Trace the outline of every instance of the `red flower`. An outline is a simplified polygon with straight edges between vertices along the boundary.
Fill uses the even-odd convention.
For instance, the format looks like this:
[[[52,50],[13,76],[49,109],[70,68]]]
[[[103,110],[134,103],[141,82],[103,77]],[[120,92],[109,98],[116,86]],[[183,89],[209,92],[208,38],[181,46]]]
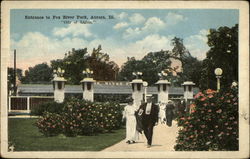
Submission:
[[[215,90],[209,89],[205,92],[208,94],[211,94],[217,92]]]
[[[203,101],[207,100],[206,99],[206,97],[204,97],[200,100]]]
[[[217,113],[221,113],[223,111],[220,109],[215,112]]]
[[[201,97],[199,96],[203,96],[205,95],[201,92],[200,92],[196,94],[194,98],[196,98],[194,99]]]
[[[211,108],[210,110],[209,108],[208,112],[212,112]]]
[[[212,98],[213,96],[214,95],[210,94],[209,93],[208,98]]]

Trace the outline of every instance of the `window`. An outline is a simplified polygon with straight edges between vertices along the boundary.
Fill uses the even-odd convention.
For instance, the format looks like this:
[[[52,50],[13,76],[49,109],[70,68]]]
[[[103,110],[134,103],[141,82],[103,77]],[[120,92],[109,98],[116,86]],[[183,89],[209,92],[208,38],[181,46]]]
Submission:
[[[165,84],[163,84],[163,91],[166,91],[167,85]]]
[[[132,83],[132,89],[134,92],[134,83]]]
[[[61,90],[62,88],[62,81],[58,81],[58,89]]]
[[[87,90],[91,90],[91,82],[87,82]]]
[[[141,89],[141,84],[138,83],[137,86],[137,90],[140,91]]]
[[[189,93],[190,91],[191,93],[192,87],[193,86],[188,86]]]

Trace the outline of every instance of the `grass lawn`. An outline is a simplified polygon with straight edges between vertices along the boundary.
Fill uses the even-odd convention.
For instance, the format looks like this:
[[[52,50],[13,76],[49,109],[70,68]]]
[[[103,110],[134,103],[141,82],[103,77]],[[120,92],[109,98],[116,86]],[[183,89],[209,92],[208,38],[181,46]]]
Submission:
[[[67,137],[63,136],[65,135],[61,135],[54,137],[47,137],[43,136],[43,134],[39,132],[37,127],[34,124],[37,119],[29,119],[13,118],[9,118],[9,126],[8,130],[9,136],[9,142],[13,143],[15,148],[14,151],[99,151],[116,143],[120,141],[125,138],[125,129],[121,129],[117,130],[112,133],[108,133],[100,134],[96,136],[87,136]]]

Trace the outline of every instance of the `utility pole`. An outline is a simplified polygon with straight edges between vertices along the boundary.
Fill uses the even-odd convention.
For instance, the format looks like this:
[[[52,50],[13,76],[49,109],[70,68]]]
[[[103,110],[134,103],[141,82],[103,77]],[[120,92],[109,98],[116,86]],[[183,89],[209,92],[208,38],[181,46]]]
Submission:
[[[13,86],[14,91],[14,95],[15,97],[17,93],[16,82],[16,49],[14,49],[14,72],[13,70],[14,74],[14,81],[13,79],[14,82],[13,84],[14,88]]]

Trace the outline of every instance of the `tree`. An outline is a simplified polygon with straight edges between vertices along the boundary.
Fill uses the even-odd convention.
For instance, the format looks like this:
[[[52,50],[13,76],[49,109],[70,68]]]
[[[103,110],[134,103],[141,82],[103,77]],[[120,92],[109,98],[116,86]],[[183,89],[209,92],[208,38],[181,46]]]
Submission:
[[[110,61],[109,55],[106,53],[102,53],[101,50],[101,46],[100,44],[96,50],[95,47],[90,55],[88,55],[88,53],[87,48],[75,50],[73,48],[71,52],[66,53],[64,58],[62,59],[52,60],[51,62],[51,66],[53,69],[57,69],[59,67],[65,70],[65,72],[64,76],[67,80],[69,84],[79,84],[83,77],[82,71],[88,68],[92,70],[94,74],[93,73],[93,78],[96,80],[106,80],[104,81],[116,80],[117,72],[119,71],[119,67],[118,66],[114,61]]]
[[[216,88],[216,82],[215,82],[208,84],[208,81],[213,81],[215,80],[215,76],[214,72],[215,68],[220,68],[223,70],[223,74],[221,80],[221,85],[222,87],[226,87],[230,85],[234,81],[238,81],[238,24],[235,25],[235,26],[231,28],[227,27],[221,27],[216,30],[217,29],[210,29],[210,32],[208,36],[208,44],[210,48],[211,49],[207,52],[207,56],[205,60],[204,59],[205,64],[203,66],[202,77],[200,83],[202,84],[202,88],[204,89],[209,88]]]
[[[51,66],[53,69],[57,69],[59,67],[65,70],[64,77],[70,85],[71,84],[79,84],[83,77],[82,71],[87,68],[87,48],[82,49],[76,50],[72,49],[72,52],[70,52],[66,53],[64,58],[62,59],[52,60],[51,62]]]
[[[9,90],[13,89],[14,83],[14,77],[15,79],[14,74],[14,69],[13,68],[9,68],[8,66],[8,90]],[[22,70],[17,68],[16,71],[16,79],[20,80],[21,81],[22,81],[24,77],[22,75]],[[17,84],[17,81],[16,82]]]
[[[183,39],[175,37],[170,41],[172,41],[172,45],[174,46],[171,53],[171,57],[172,57],[179,60],[181,62],[182,66],[188,62],[188,61],[185,60],[190,57],[191,57],[191,54],[190,53],[186,48],[183,43]]]
[[[91,55],[87,59],[89,68],[93,70],[94,74],[94,78],[97,80],[103,80],[107,81],[116,80],[116,77],[119,70],[119,66],[113,61],[110,61],[109,55],[106,53],[102,53],[101,51],[102,49],[100,44],[97,49],[94,48]]]
[[[142,79],[146,81],[151,85],[157,82],[158,78],[159,80],[158,73],[160,72],[167,69],[171,69],[170,65],[171,65],[170,55],[169,51],[160,51],[158,52],[151,52],[149,53],[140,60],[137,60],[133,57],[128,59],[126,63],[124,63],[119,74],[119,79],[121,80],[125,80],[130,81],[134,78],[132,74],[134,72],[138,72],[138,71],[143,73],[142,78]]]
[[[22,80],[23,83],[50,83],[50,82],[52,79],[52,70],[47,63],[41,63],[43,64],[38,64],[33,67],[29,67],[29,69],[25,71],[25,76]]]
[[[200,86],[199,81],[201,74],[201,68],[202,62],[197,59],[198,58],[193,57],[190,53],[186,48],[183,43],[183,39],[175,37],[175,38],[172,39],[172,45],[174,46],[171,53],[171,57],[180,61],[181,63],[182,71],[177,73],[179,77],[176,80],[178,85],[180,86],[183,82],[188,81],[192,81],[197,85],[195,86]]]

